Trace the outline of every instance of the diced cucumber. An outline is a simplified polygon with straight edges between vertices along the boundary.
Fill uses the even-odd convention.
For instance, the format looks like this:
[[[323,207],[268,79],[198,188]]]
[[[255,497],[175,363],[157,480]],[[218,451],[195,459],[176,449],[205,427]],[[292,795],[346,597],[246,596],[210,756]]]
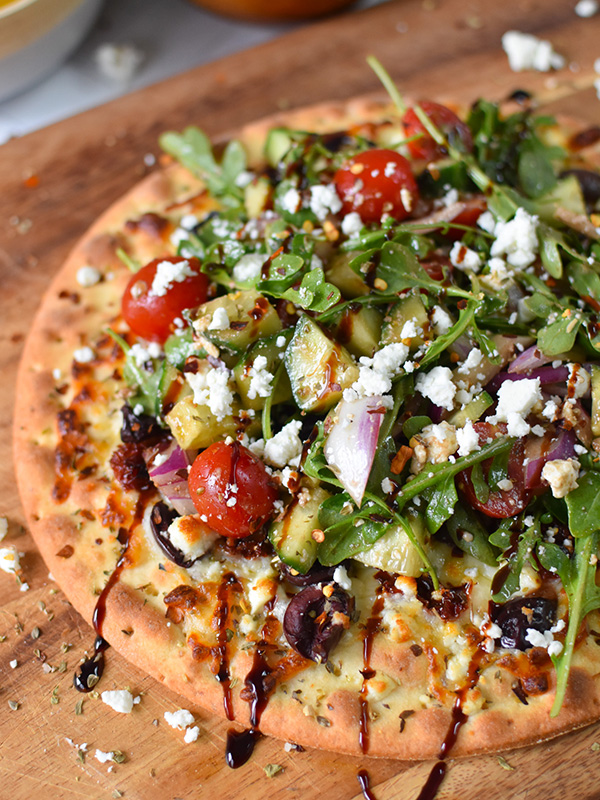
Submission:
[[[286,351],[285,362],[295,401],[301,410],[314,411],[327,411],[340,400],[344,389],[349,388],[358,377],[359,371],[352,357],[345,348],[335,342],[309,317],[305,315],[300,318],[291,341]]]
[[[232,353],[241,353],[257,340],[279,332],[283,328],[276,311],[265,297],[252,288],[219,297],[204,304],[197,310],[193,325],[198,334],[218,348],[224,348]],[[210,329],[215,311],[221,308],[226,312],[229,324],[224,330]]]
[[[270,181],[265,176],[259,176],[244,187],[244,202],[249,219],[257,219],[268,206],[272,189]]]
[[[327,280],[338,288],[346,299],[353,299],[357,297],[366,295],[370,293],[370,288],[362,278],[349,267],[349,262],[359,254],[351,251],[346,253],[342,252],[338,253],[331,258],[325,269],[325,275]]]
[[[196,405],[191,394],[186,394],[178,400],[172,409],[166,414],[165,419],[179,446],[183,449],[192,449],[205,448],[214,442],[229,436],[235,436],[240,430],[244,430],[251,436],[258,434],[260,430],[260,420],[253,420],[248,427],[239,419],[239,403],[233,403],[233,414],[225,416],[222,420],[218,420],[208,407]]]
[[[270,166],[277,167],[288,151],[293,145],[293,141],[288,128],[272,128],[267,135],[264,147],[264,154],[266,159]]]
[[[550,191],[535,200],[535,211],[542,220],[550,222],[554,221],[554,214],[557,205],[579,215],[586,215],[586,208],[581,186],[575,175],[569,175],[555,183]]]
[[[320,487],[303,490],[301,494],[297,496],[288,508],[283,519],[274,523],[271,527],[268,534],[269,538],[281,560],[286,564],[301,573],[306,573],[316,560],[318,544],[312,537],[312,531],[318,528],[318,513],[321,505],[331,494]]]
[[[161,374],[159,380],[156,401],[156,410],[157,414],[162,415],[163,411],[168,410],[185,394],[189,394],[190,390],[182,373],[175,367],[166,360],[163,360],[161,367]]]
[[[273,336],[257,341],[250,349],[237,363],[233,369],[233,373],[239,395],[245,407],[257,410],[262,409],[266,398],[258,395],[251,399],[248,395],[252,380],[250,370],[258,356],[263,356],[268,361],[264,369],[273,375],[282,363],[282,358],[293,333],[292,329],[287,329]],[[272,401],[273,405],[286,402],[292,399],[292,393],[288,375],[285,369],[280,375],[274,391]]]
[[[592,365],[591,370],[591,422],[592,434],[596,437],[600,436],[600,367]]]
[[[482,415],[495,401],[487,392],[483,391],[462,408],[454,412],[449,416],[447,422],[455,426],[461,428],[469,421],[477,421]]]
[[[386,533],[367,550],[355,554],[353,558],[368,566],[410,577],[417,577],[421,575],[423,564],[421,557],[401,526],[392,525]],[[416,540],[422,543],[425,535],[425,526],[423,520],[420,516],[409,516],[408,520]]]
[[[410,295],[401,299],[391,308],[386,316],[381,335],[381,344],[384,346],[388,344],[403,341],[402,335],[404,326],[408,322],[413,322],[416,329],[426,330],[429,324],[427,311],[419,295]],[[410,349],[416,349],[424,342],[421,334],[410,338]]]
[[[346,308],[336,329],[336,339],[353,355],[357,357],[363,356],[372,357],[379,344],[383,320],[383,314],[377,309],[358,304],[353,304]]]
[[[188,327],[183,330],[181,334],[172,334],[166,341],[164,347],[166,360],[172,365],[181,371],[188,356],[193,355],[199,358],[206,358],[207,354],[200,344],[194,341],[192,328]]]

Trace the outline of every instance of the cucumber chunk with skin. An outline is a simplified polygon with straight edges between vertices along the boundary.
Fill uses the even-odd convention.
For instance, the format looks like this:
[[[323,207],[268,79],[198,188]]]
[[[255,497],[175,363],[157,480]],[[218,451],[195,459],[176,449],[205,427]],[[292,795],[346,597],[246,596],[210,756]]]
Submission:
[[[208,343],[207,350],[213,345],[218,349],[223,348],[233,354],[244,352],[249,346],[259,339],[279,332],[282,328],[282,324],[276,311],[265,297],[255,290],[249,289],[222,296],[203,304],[197,311],[193,322],[193,326],[201,341]]]
[[[268,132],[264,147],[265,158],[271,167],[277,167],[286,154],[293,145],[293,141],[289,129],[283,128],[272,128]]]
[[[319,527],[318,522],[318,515],[320,506],[331,494],[320,487],[302,489],[289,506],[283,519],[272,524],[268,534],[269,538],[279,557],[284,563],[303,574],[307,572],[316,560],[318,544],[312,536],[312,532]]]
[[[262,339],[255,343],[233,368],[233,374],[238,393],[245,407],[257,410],[263,409],[266,397],[256,391],[256,385],[252,387],[253,379],[252,370],[258,357],[263,356],[266,360],[265,370],[274,376],[281,364],[283,355],[292,335],[292,330],[288,329],[272,336]],[[277,378],[277,383],[273,391],[273,406],[293,399],[288,375],[285,371]]]
[[[393,305],[386,316],[381,336],[381,345],[384,346],[389,344],[403,341],[402,335],[404,327],[407,322],[412,322],[415,328],[425,332],[429,327],[429,321],[426,308],[418,295],[409,295]],[[411,350],[417,349],[424,342],[423,338],[421,334],[409,337]]]
[[[291,341],[286,351],[285,364],[290,381],[294,398],[300,410],[326,412],[340,400],[344,389],[350,387],[358,377],[359,371],[350,353],[343,347],[334,341],[309,317],[305,315],[300,318]]]
[[[463,427],[469,421],[477,421],[489,407],[493,405],[494,400],[487,392],[483,391],[478,395],[463,408],[455,412],[449,416],[447,421],[451,424],[457,427]]]
[[[382,313],[377,309],[358,304],[353,304],[346,308],[338,324],[336,331],[336,338],[354,357],[372,357],[379,344],[383,319]]]

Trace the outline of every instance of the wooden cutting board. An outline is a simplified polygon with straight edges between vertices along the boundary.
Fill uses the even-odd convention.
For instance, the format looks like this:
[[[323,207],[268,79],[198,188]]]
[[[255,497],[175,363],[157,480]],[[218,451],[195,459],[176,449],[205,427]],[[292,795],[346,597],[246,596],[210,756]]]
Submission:
[[[116,714],[90,695],[84,698],[82,715],[75,712],[81,697],[72,687],[72,673],[85,649],[93,645],[93,633],[55,586],[24,527],[11,464],[11,422],[16,368],[27,329],[46,286],[76,240],[100,212],[147,172],[144,155],[157,154],[156,139],[161,130],[197,123],[213,136],[223,137],[241,124],[277,110],[379,90],[377,81],[365,63],[366,54],[376,53],[403,90],[421,96],[470,102],[481,95],[501,100],[518,87],[536,92],[548,108],[600,124],[600,103],[592,87],[594,58],[599,56],[600,17],[580,20],[566,0],[510,0],[492,4],[483,0],[409,0],[387,3],[360,14],[346,14],[307,27],[255,49],[194,70],[0,147],[0,370],[0,514],[10,518],[8,541],[25,554],[22,560],[29,591],[21,593],[10,575],[0,574],[0,696],[0,797],[29,800],[34,794],[53,799],[126,797],[138,800],[209,797],[284,798],[358,800],[357,768],[368,766],[377,800],[413,800],[424,782],[432,765],[350,758],[318,752],[286,753],[280,741],[262,740],[249,764],[234,773],[224,765],[224,737],[228,726],[193,707],[201,732],[198,742],[189,745],[163,722],[163,712],[180,706],[176,696],[110,651],[102,688],[130,688],[143,699],[131,715]],[[597,798],[600,776],[600,728],[593,726],[547,744],[507,754],[505,763],[493,755],[452,764],[439,798]],[[571,66],[554,74],[512,73],[500,48],[500,35],[507,29],[525,30],[550,39]],[[125,763],[101,765],[93,756],[94,749],[123,751]],[[267,764],[279,764],[284,770],[270,779],[263,770]],[[89,744],[84,760],[69,741]]]

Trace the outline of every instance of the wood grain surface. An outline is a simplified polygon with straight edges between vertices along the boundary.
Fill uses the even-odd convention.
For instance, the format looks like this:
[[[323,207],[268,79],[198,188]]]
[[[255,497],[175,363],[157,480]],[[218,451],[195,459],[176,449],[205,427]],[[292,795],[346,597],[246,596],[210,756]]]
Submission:
[[[157,152],[156,139],[162,129],[194,123],[221,139],[241,124],[280,109],[377,91],[377,81],[364,62],[366,54],[376,54],[405,91],[422,96],[470,102],[481,95],[501,100],[517,87],[534,91],[549,111],[566,113],[600,124],[600,103],[593,88],[593,60],[600,55],[600,18],[579,19],[570,0],[423,0],[392,1],[365,12],[334,17],[257,48],[202,67],[0,147],[0,514],[9,517],[8,542],[25,554],[22,561],[30,590],[21,593],[12,576],[0,574],[0,747],[0,798],[111,798],[180,800],[195,798],[284,798],[360,800],[357,769],[367,766],[376,800],[414,800],[432,765],[354,759],[320,752],[286,753],[280,741],[262,740],[249,764],[234,773],[224,764],[224,739],[228,725],[192,707],[202,733],[193,745],[164,723],[163,711],[179,708],[178,698],[111,651],[101,688],[129,688],[143,698],[131,715],[116,714],[94,697],[79,695],[72,687],[72,672],[94,638],[91,628],[78,615],[52,580],[25,529],[13,474],[10,443],[15,373],[23,341],[44,289],[74,243],[96,216],[148,171],[143,156]],[[593,726],[546,744],[507,754],[503,764],[494,755],[452,763],[439,799],[554,798],[570,797],[585,800],[600,797],[600,728]],[[570,66],[554,74],[512,73],[500,48],[501,33],[512,28],[548,37]],[[95,749],[123,751],[127,760],[120,764],[101,764],[93,756]],[[266,764],[279,764],[284,770],[271,779],[263,772]],[[68,740],[89,745],[84,759]],[[83,714],[76,714],[76,703],[84,697]]]

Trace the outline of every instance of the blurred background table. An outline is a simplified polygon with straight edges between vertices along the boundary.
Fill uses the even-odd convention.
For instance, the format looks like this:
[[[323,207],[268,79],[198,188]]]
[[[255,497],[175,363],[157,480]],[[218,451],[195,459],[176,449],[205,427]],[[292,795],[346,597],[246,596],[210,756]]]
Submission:
[[[0,103],[0,144],[11,137],[25,134],[197,66],[258,45],[302,26],[311,24],[310,20],[295,22],[252,22],[222,17],[195,6],[185,0],[105,0],[94,27],[82,43],[64,64],[38,84],[20,94]],[[96,64],[95,53],[105,43],[133,45],[141,53],[143,60],[130,81],[112,80],[102,73]],[[378,4],[384,0],[359,0],[351,6],[351,13]]]

